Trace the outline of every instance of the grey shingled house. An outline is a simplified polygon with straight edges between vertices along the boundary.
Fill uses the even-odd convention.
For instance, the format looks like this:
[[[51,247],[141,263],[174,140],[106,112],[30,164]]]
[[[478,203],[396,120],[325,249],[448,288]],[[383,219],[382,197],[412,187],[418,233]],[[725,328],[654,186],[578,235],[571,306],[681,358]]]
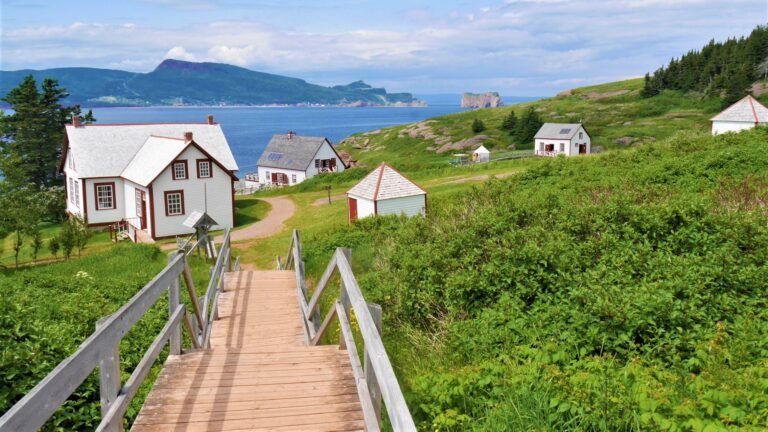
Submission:
[[[341,158],[327,138],[321,137],[300,136],[293,132],[285,134],[278,134],[274,135],[258,161],[258,177],[260,185],[294,185],[321,173],[328,172],[342,172],[346,167]]]

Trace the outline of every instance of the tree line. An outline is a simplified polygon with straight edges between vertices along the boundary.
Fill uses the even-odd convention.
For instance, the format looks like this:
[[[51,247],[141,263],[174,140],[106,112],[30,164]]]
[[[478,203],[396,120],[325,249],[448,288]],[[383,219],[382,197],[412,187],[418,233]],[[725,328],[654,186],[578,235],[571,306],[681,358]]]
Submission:
[[[748,37],[730,38],[724,42],[716,42],[712,40],[700,50],[692,50],[679,58],[673,58],[668,65],[661,67],[652,74],[646,73],[642,93],[643,97],[652,97],[666,90],[676,90],[684,92],[699,92],[709,96],[722,97],[724,105],[729,105],[749,94],[753,83],[761,79],[768,79],[768,26],[757,26]]]
[[[519,119],[514,110],[510,111],[508,115],[504,117],[501,126],[501,130],[508,133],[516,145],[527,145],[533,142],[535,135],[542,126],[545,123],[539,113],[535,111],[534,107],[530,107],[523,112]],[[486,130],[486,124],[479,118],[475,118],[471,125],[471,130],[476,134]]]
[[[12,234],[17,267],[19,254],[28,239],[34,260],[43,246],[40,228],[42,222],[61,222],[66,219],[64,189],[58,172],[65,132],[65,125],[76,115],[84,124],[95,121],[90,109],[84,116],[79,105],[67,106],[62,103],[69,93],[54,79],[44,79],[39,88],[35,79],[30,75],[1,99],[13,110],[12,114],[0,114],[0,222],[0,240]],[[67,258],[74,248],[81,250],[88,238],[87,221],[77,219],[66,223],[60,234],[47,245],[54,256],[61,250]]]

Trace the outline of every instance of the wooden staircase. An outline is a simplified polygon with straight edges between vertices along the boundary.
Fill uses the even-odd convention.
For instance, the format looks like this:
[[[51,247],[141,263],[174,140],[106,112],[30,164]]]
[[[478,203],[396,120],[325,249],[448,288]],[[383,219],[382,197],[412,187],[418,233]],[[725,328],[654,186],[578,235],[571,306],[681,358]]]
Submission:
[[[336,346],[309,346],[305,345],[295,287],[294,271],[241,271],[227,274],[219,301],[219,318],[213,325],[209,350],[169,358],[132,428],[136,432],[235,430],[266,431],[349,431],[364,430],[363,416],[348,355]]]

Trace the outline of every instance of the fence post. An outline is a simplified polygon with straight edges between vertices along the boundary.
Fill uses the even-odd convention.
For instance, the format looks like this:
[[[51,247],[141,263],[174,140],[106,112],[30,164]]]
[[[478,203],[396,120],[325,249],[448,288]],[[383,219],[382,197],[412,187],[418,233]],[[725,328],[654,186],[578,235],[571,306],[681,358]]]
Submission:
[[[374,372],[367,348],[364,348],[364,374],[375,413],[379,424],[381,423],[381,410],[382,400],[380,387]],[[382,333],[382,308],[380,305],[372,303],[367,303],[368,308],[380,337]]]
[[[101,414],[103,419],[107,413],[119,394],[121,388],[121,384],[119,352],[119,339],[113,348],[102,355],[99,361],[99,379]],[[122,418],[119,422],[115,422],[109,429],[109,432],[123,432]],[[96,330],[101,328],[103,324],[109,317],[105,317],[96,322]]]
[[[169,285],[169,319],[172,317],[176,309],[180,303],[180,292],[179,275],[176,275],[173,282]],[[181,355],[181,326],[176,326],[171,331],[169,339],[169,355]],[[179,253],[176,253],[169,255],[168,260],[169,264]],[[186,256],[181,259],[185,260]],[[185,252],[181,251],[182,255]]]
[[[340,277],[340,293],[339,300],[348,318],[350,317],[350,313],[351,303],[342,277]],[[351,267],[351,249],[347,248],[338,248],[339,251],[345,256]],[[357,349],[354,347],[346,347],[345,343],[344,338],[340,337],[339,340],[340,344],[340,349]]]

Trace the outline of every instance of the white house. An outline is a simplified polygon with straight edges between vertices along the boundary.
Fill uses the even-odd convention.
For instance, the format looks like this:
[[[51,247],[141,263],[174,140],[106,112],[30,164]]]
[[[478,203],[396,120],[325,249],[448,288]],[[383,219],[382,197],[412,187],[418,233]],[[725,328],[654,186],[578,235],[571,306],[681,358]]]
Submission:
[[[534,139],[536,156],[556,156],[562,154],[567,156],[591,154],[591,138],[582,124],[573,124],[545,123],[536,134]]]
[[[261,185],[295,185],[322,172],[342,172],[346,167],[341,158],[327,138],[321,137],[300,136],[292,132],[285,134],[274,135],[258,161],[258,180]]]
[[[125,221],[137,232],[137,241],[194,233],[193,229],[182,224],[192,211],[205,211],[220,224],[214,230],[234,226],[234,206],[233,185],[237,178],[234,173],[238,168],[221,128],[209,115],[207,123],[169,124],[96,124],[82,125],[75,119],[71,125],[67,125],[60,169],[65,177],[68,213],[84,217],[90,226],[103,226]]]
[[[486,149],[483,145],[479,145],[481,146],[474,150],[472,158],[473,162],[477,163],[490,162],[490,151]]]
[[[414,183],[385,163],[383,163],[347,192],[348,202],[348,217],[350,222],[360,218],[376,215],[404,214],[408,216],[425,215],[427,206],[426,192]]]
[[[750,95],[748,95],[711,119],[712,123],[712,135],[716,135],[729,132],[738,132],[744,130],[753,128],[758,125],[765,125],[768,121],[768,109]]]

